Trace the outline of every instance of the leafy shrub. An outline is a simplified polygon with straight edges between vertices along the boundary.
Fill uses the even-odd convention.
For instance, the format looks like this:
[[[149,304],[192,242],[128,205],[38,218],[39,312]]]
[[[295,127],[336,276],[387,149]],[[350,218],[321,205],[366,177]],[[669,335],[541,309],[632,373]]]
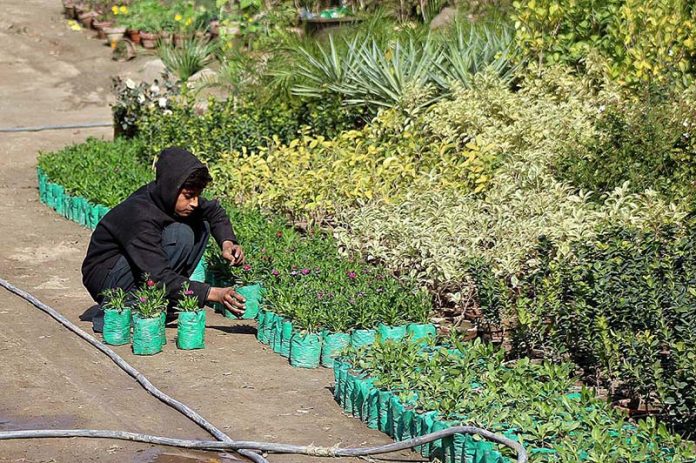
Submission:
[[[168,70],[174,74],[184,83],[192,76],[204,68],[206,64],[212,60],[217,44],[203,39],[192,39],[184,42],[182,46],[176,47],[173,45],[161,44],[158,49],[158,53],[163,62]]]
[[[192,101],[181,101],[174,103],[170,113],[164,114],[155,108],[146,110],[137,124],[141,138],[147,143],[149,158],[153,158],[163,149],[170,146],[184,146],[200,158],[208,162],[215,162],[222,152],[245,150],[254,153],[259,147],[267,146],[274,136],[279,140],[286,142],[295,138],[303,126],[312,127],[311,133],[323,133],[327,136],[331,136],[341,130],[354,127],[360,120],[360,114],[351,114],[332,101],[324,101],[313,103],[303,103],[296,100],[279,100],[263,101],[253,100],[248,96],[237,100],[219,101],[211,100],[206,110],[200,115]]]
[[[522,0],[514,2],[517,34],[516,39],[523,51],[534,62],[581,64],[597,49],[607,64],[607,74],[620,83],[637,87],[648,81],[675,82],[683,83],[691,80],[693,71],[692,66],[696,45],[692,37],[696,28],[694,4],[686,0],[609,0],[605,1],[585,0]]]
[[[653,189],[676,201],[686,200],[693,203],[696,197],[694,161],[696,154],[692,131],[696,120],[693,109],[694,103],[693,89],[678,93],[652,90],[642,99],[616,98],[600,108],[601,112],[596,125],[597,135],[585,146],[579,145],[557,161],[559,175],[581,188],[602,192],[610,190],[628,181],[634,191]]]
[[[81,195],[96,204],[101,204],[112,207],[121,202],[139,187],[154,179],[154,172],[142,163],[143,145],[138,141],[119,139],[112,142],[90,138],[85,143],[73,145],[54,153],[41,153],[38,164],[50,179],[63,185],[68,191]]]
[[[492,307],[497,303],[516,313],[506,318],[515,320],[514,347],[526,355],[538,351],[549,357],[566,357],[572,359],[595,383],[607,386],[614,395],[629,397],[647,405],[657,404],[674,424],[688,429],[696,423],[696,401],[691,393],[696,385],[693,368],[683,367],[696,359],[694,327],[696,323],[696,292],[693,287],[696,276],[696,234],[692,231],[693,223],[681,225],[670,224],[646,229],[607,227],[591,241],[573,243],[571,255],[559,256],[558,249],[545,239],[530,257],[540,264],[533,272],[523,273],[516,287],[507,284],[499,285],[491,292],[479,292],[482,306]]]
[[[426,134],[404,124],[404,118],[393,112],[387,112],[363,129],[343,132],[333,140],[305,135],[286,144],[276,144],[260,150],[258,154],[249,155],[244,152],[225,153],[212,168],[217,184],[218,191],[236,199],[239,204],[258,206],[296,218],[321,222],[340,208],[358,206],[372,200],[381,200],[398,203],[408,190],[425,191],[433,189],[458,189],[466,191],[482,191],[497,159],[484,156],[474,143],[461,148],[445,140],[430,139]]]
[[[112,89],[117,99],[112,106],[112,112],[116,135],[134,138],[138,133],[138,124],[143,114],[149,111],[153,114],[157,112],[163,113],[168,110],[172,103],[172,98],[180,93],[180,86],[166,73],[151,84],[144,82],[136,83],[130,79],[124,79],[115,76],[112,80]]]
[[[639,455],[639,461],[668,462],[686,462],[694,458],[693,448],[677,436],[671,434],[653,419],[633,423],[587,388],[575,388],[571,364],[534,363],[527,359],[504,363],[504,351],[477,341],[468,343],[426,348],[410,342],[395,343],[390,341],[351,354],[347,358],[355,372],[374,378],[376,387],[400,395],[402,402],[409,400],[418,411],[437,411],[438,418],[482,427],[505,434],[522,442],[529,452],[530,462],[626,462]]]

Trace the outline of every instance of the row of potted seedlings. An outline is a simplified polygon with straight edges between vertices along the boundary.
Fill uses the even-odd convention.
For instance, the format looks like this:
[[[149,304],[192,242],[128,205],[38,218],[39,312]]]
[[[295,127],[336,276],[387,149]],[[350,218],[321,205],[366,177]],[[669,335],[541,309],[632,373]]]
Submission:
[[[133,353],[137,355],[153,355],[161,352],[166,342],[165,328],[168,303],[164,286],[157,284],[148,278],[140,288],[132,292],[127,292],[120,288],[107,290],[103,295],[104,322],[103,335],[104,343],[112,345],[124,345],[132,342]],[[205,310],[199,307],[197,299],[185,284],[176,303],[176,309],[179,313],[178,318],[176,343],[178,348],[183,350],[204,349],[206,315]]]

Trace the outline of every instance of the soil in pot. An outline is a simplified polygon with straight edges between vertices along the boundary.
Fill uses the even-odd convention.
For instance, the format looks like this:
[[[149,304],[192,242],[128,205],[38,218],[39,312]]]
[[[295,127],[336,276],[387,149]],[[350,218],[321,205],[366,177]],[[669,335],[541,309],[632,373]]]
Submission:
[[[96,30],[97,34],[97,38],[102,40],[106,39],[106,34],[104,29],[113,27],[113,21],[107,21],[93,20],[92,27]]]

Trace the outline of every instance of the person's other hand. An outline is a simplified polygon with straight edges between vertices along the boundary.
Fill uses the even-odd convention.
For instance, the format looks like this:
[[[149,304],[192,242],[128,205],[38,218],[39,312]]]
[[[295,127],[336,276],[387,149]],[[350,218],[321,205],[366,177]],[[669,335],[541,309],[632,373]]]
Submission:
[[[209,299],[214,302],[222,303],[225,307],[236,315],[241,316],[245,310],[245,303],[246,299],[235,291],[234,288],[212,288]]]
[[[237,266],[242,265],[245,261],[245,257],[244,252],[241,246],[230,241],[224,241],[222,249],[222,257],[231,263],[232,265]]]

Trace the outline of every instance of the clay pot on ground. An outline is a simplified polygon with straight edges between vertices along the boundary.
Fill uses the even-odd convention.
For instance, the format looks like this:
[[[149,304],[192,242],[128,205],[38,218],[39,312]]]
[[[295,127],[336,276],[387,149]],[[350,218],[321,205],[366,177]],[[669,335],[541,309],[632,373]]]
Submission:
[[[140,45],[141,43],[141,32],[138,30],[127,29],[127,35],[131,42],[136,45]]]
[[[158,34],[141,31],[139,35],[140,37],[140,43],[144,48],[148,49],[152,49],[157,48]]]
[[[87,11],[89,12],[82,13],[79,17],[79,21],[82,25],[83,27],[87,28],[91,28],[93,22],[98,15],[96,12],[92,11]]]
[[[96,30],[97,34],[97,38],[102,40],[106,39],[106,34],[104,29],[113,27],[113,22],[107,20],[103,21],[95,19],[92,24],[92,27]]]
[[[173,41],[173,33],[169,31],[161,31],[159,35],[160,38],[164,44],[168,45],[172,45]]]
[[[220,25],[218,20],[214,20],[210,22],[209,27],[209,31],[212,39],[219,37],[219,29]]]
[[[126,30],[124,27],[109,27],[103,29],[106,36],[107,43],[113,48],[115,48],[117,43],[124,38]]]
[[[67,19],[76,19],[76,10],[75,5],[73,0],[63,0],[63,2],[64,14]]]
[[[173,37],[173,42],[175,47],[178,48],[182,48],[187,40],[190,40],[190,36],[185,34],[175,33]]]

